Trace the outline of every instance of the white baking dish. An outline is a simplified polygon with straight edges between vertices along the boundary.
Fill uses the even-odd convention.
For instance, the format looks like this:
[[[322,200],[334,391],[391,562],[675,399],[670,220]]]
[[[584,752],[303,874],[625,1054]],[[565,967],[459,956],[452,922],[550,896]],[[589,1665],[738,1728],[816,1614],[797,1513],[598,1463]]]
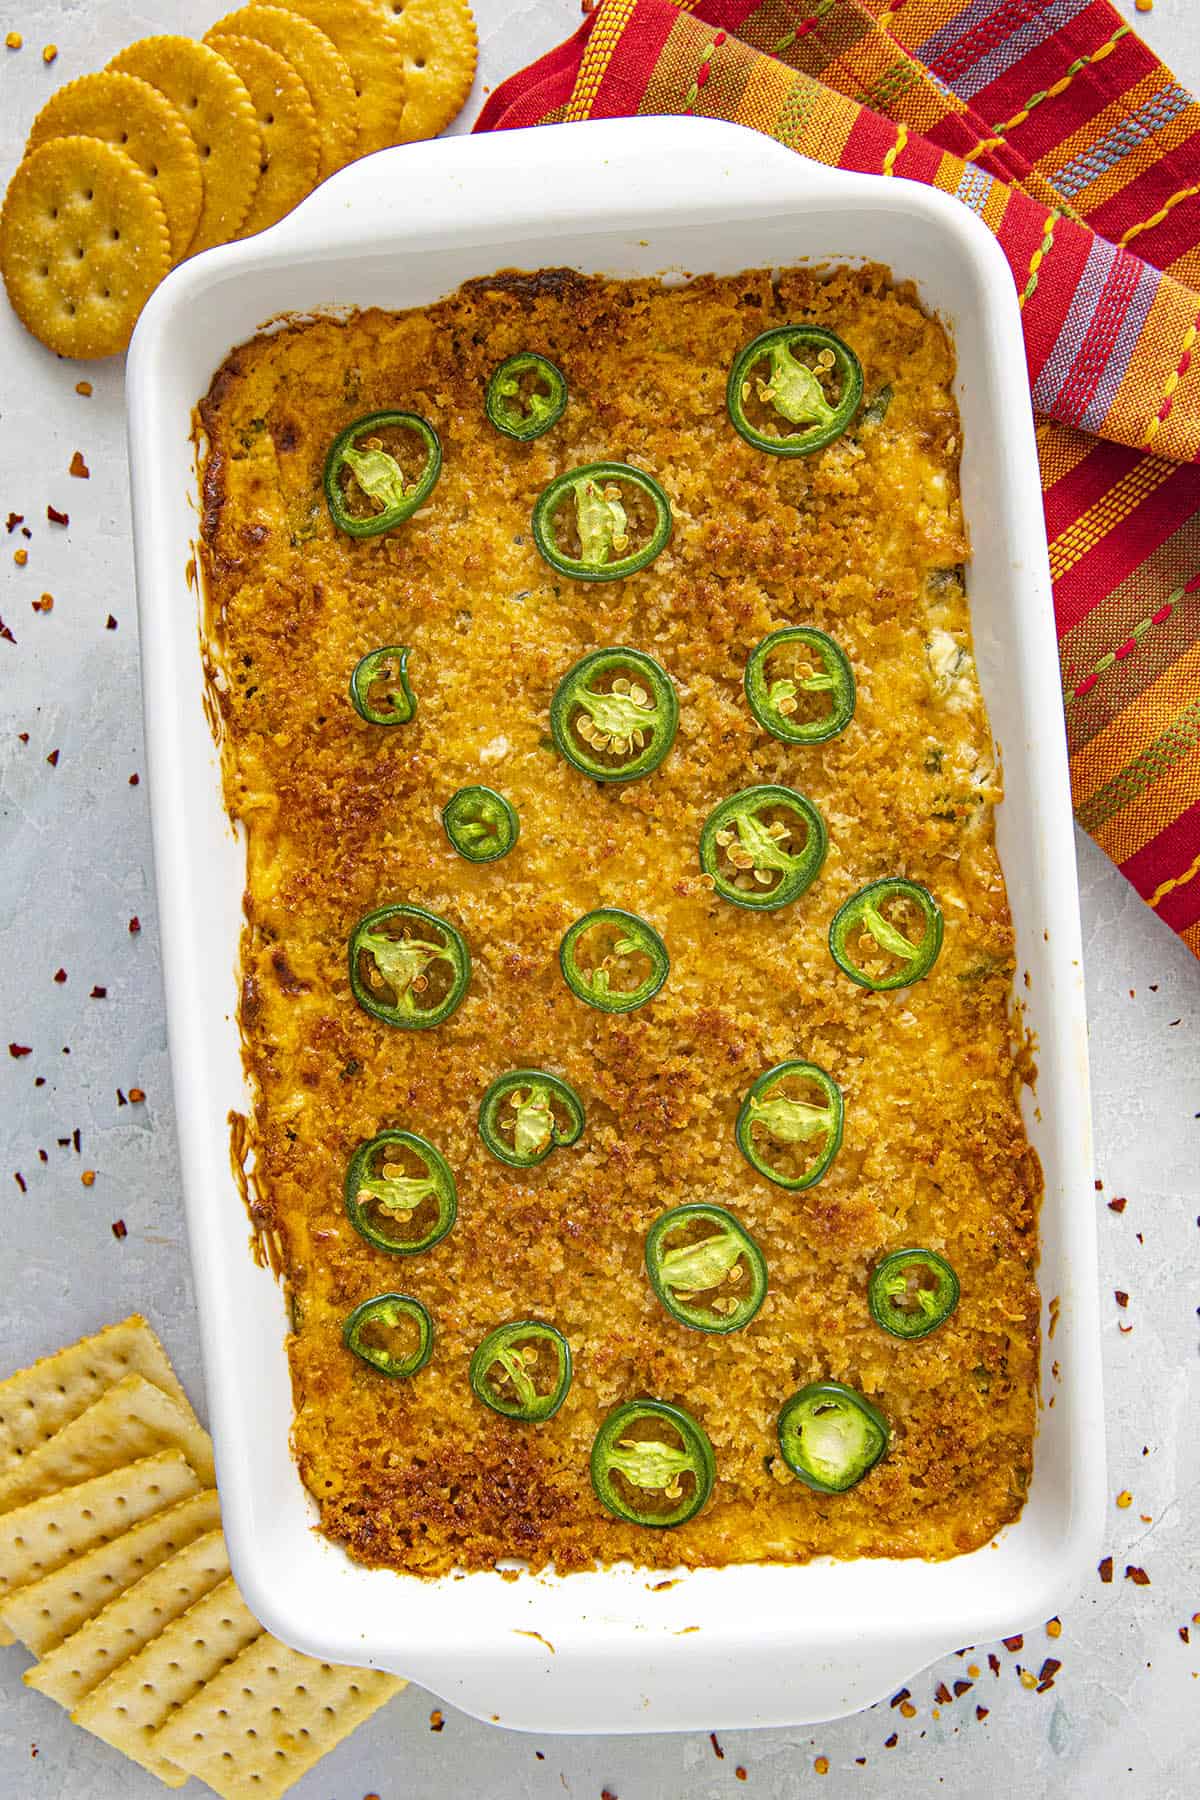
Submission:
[[[1095,1557],[1100,1529],[1103,1445],[1084,1005],[1071,812],[1042,512],[1019,317],[1011,279],[996,243],[964,206],[919,185],[831,172],[739,127],[692,120],[637,119],[441,141],[384,152],[344,170],[273,231],[183,264],[148,303],[129,358],[129,412],[146,719],[169,1022],[185,1193],[226,1532],[236,1578],[255,1613],[285,1641],[333,1660],[374,1664],[410,1676],[472,1714],[539,1731],[624,1731],[785,1724],[831,1717],[873,1701],[939,1653],[1030,1625],[1052,1614]],[[1046,1173],[1041,1269],[1044,1304],[1060,1302],[1054,1343],[1045,1342],[1043,1406],[1032,1489],[1021,1520],[985,1549],[944,1564],[902,1560],[690,1572],[664,1593],[630,1569],[506,1580],[498,1573],[429,1582],[357,1567],[319,1535],[287,1447],[291,1412],[282,1294],[248,1254],[248,1220],[230,1169],[227,1114],[247,1107],[234,1014],[244,855],[222,812],[218,764],[202,705],[196,595],[184,575],[198,521],[191,410],[229,349],[281,312],[422,304],[498,267],[564,265],[618,276],[868,258],[912,279],[956,335],[964,439],[963,492],[975,552],[969,583],[978,663],[1008,786],[998,825],[1040,1074],[1028,1124]]]

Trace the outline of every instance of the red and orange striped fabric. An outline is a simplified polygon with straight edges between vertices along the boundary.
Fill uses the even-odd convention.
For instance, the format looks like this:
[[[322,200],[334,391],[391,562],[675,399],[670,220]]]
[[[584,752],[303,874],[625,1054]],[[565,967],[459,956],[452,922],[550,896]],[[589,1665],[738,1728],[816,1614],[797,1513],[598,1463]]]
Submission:
[[[1105,0],[619,0],[604,0],[570,41],[498,88],[482,111],[477,130],[636,114],[692,113],[737,121],[829,165],[934,184],[978,212],[1005,250],[1020,296],[1039,447],[1076,815],[1160,916],[1200,955],[1200,259],[1200,107]]]

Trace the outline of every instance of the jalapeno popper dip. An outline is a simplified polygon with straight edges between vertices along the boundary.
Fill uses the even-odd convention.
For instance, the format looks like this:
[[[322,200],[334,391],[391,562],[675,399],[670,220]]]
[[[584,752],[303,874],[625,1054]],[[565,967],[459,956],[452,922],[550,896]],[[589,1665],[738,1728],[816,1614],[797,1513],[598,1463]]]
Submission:
[[[870,1555],[947,1557],[979,1546],[1020,1513],[1031,1472],[1038,1368],[1037,1212],[1042,1176],[1018,1107],[1027,1067],[1012,1017],[1013,934],[991,818],[1002,789],[971,651],[951,343],[911,290],[875,268],[661,282],[587,279],[565,272],[496,276],[424,309],[294,323],[233,351],[200,406],[207,653],[228,808],[248,843],[240,1020],[252,1089],[257,1225],[276,1242],[293,1309],[294,1450],[326,1533],[362,1562],[428,1575],[511,1560],[565,1571],[627,1558],[651,1567]]]

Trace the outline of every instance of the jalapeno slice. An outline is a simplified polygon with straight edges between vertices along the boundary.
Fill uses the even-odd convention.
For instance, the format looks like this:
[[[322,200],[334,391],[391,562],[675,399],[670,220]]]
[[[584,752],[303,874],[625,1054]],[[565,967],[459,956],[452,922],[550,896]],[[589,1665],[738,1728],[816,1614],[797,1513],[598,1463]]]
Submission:
[[[478,1124],[480,1136],[490,1153],[513,1168],[530,1168],[540,1163],[556,1148],[569,1147],[579,1140],[586,1124],[583,1103],[567,1082],[542,1070],[517,1069],[499,1077],[487,1088],[480,1106]]]
[[[554,1416],[565,1400],[572,1378],[572,1357],[567,1339],[553,1326],[537,1320],[519,1320],[491,1330],[473,1353],[469,1368],[469,1381],[473,1393],[481,1402],[503,1417],[528,1422],[542,1422]]]
[[[425,1138],[403,1130],[386,1130],[359,1145],[349,1161],[344,1187],[345,1210],[354,1229],[371,1245],[390,1254],[413,1255],[429,1249],[450,1233],[458,1211],[455,1177],[443,1155]]]
[[[793,1059],[774,1066],[755,1081],[745,1097],[736,1121],[735,1134],[739,1148],[752,1167],[774,1184],[790,1191],[802,1191],[818,1183],[831,1167],[843,1140],[844,1104],[840,1087],[818,1064]],[[818,1099],[814,1105],[812,1096],[815,1088]]]
[[[404,1029],[425,1029],[438,1025],[451,1016],[465,996],[471,977],[471,956],[465,940],[450,922],[416,905],[398,904],[379,908],[358,921],[349,941],[349,978],[354,997],[364,1010],[387,1024]]]
[[[561,941],[559,952],[560,967],[568,987],[579,998],[600,1011],[623,1014],[643,1006],[659,992],[669,973],[670,961],[666,946],[657,931],[646,921],[620,908],[601,908],[585,915],[571,925]]]
[[[622,462],[600,462],[567,471],[555,478],[540,495],[531,514],[534,543],[545,561],[560,573],[583,581],[609,581],[626,577],[648,566],[663,551],[672,533],[671,505],[661,486],[648,473]],[[629,548],[635,536],[642,540],[640,549]]]
[[[441,443],[432,425],[418,414],[404,411],[380,411],[366,415],[348,426],[335,438],[329,450],[324,468],[324,488],[329,512],[336,527],[351,537],[364,538],[384,533],[411,517],[425,503],[439,478],[442,460]],[[412,467],[412,439],[425,456],[420,471],[408,479],[402,461]]]
[[[828,837],[825,821],[813,802],[797,790],[778,785],[760,785],[743,790],[720,803],[707,819],[700,835],[699,862],[720,897],[738,906],[766,912],[790,903],[802,895],[817,877],[826,856]],[[799,827],[804,832],[798,847],[793,848]]]
[[[856,685],[851,665],[835,639],[813,627],[788,627],[769,634],[752,651],[744,672],[744,687],[751,710],[758,722],[777,739],[789,744],[814,745],[828,741],[845,730],[855,713]],[[774,674],[767,666],[774,663]]]
[[[756,449],[775,455],[791,457],[812,454],[828,446],[847,430],[863,392],[863,372],[856,354],[836,334],[820,327],[802,324],[774,328],[759,335],[738,354],[729,372],[726,397],[730,420],[742,437]],[[779,430],[779,421],[795,430]]]
[[[343,1325],[343,1344],[355,1355],[385,1376],[406,1378],[415,1374],[427,1364],[432,1354],[434,1330],[432,1318],[423,1303],[414,1297],[398,1293],[387,1293],[365,1300],[349,1314]],[[415,1348],[403,1347],[412,1343],[415,1332]]]
[[[651,773],[662,763],[674,742],[679,714],[678,698],[670,677],[653,658],[635,649],[617,647],[595,651],[578,662],[561,680],[550,705],[550,726],[555,745],[564,758],[583,773],[602,783],[627,782]]]
[[[645,1244],[646,1267],[653,1291],[671,1316],[684,1325],[709,1334],[727,1334],[746,1327],[759,1311],[767,1291],[767,1265],[760,1247],[733,1215],[721,1206],[690,1202],[662,1214],[651,1226]]]
[[[519,820],[515,809],[505,797],[489,787],[474,785],[459,789],[442,809],[442,823],[452,847],[469,862],[482,863],[498,860],[510,852],[519,838]]]
[[[941,950],[944,928],[943,913],[932,895],[923,885],[897,877],[873,882],[848,899],[835,914],[829,929],[829,947],[835,963],[851,980],[870,991],[885,992],[909,986],[929,974]],[[912,919],[923,929],[915,943],[909,935]]]
[[[860,1392],[838,1381],[812,1383],[791,1396],[781,1409],[777,1424],[778,1441],[786,1464],[797,1477],[814,1491],[830,1494],[843,1492],[858,1484],[883,1456],[889,1445],[889,1427],[886,1418]]]
[[[529,442],[543,435],[560,419],[567,405],[567,386],[564,376],[554,363],[539,353],[528,351],[517,353],[505,359],[493,371],[486,390],[485,407],[488,419],[499,432],[518,442]]]
[[[960,1294],[959,1281],[951,1265],[936,1252],[918,1247],[892,1252],[880,1262],[871,1275],[868,1287],[868,1304],[874,1321],[891,1335],[908,1340],[923,1338],[939,1328],[954,1313]]]
[[[602,1505],[623,1522],[655,1528],[670,1528],[687,1522],[701,1510],[711,1493],[717,1467],[712,1445],[702,1427],[683,1409],[656,1399],[643,1399],[622,1404],[607,1416],[592,1445],[590,1471],[593,1488]]]
[[[418,706],[407,675],[408,646],[384,646],[368,653],[358,662],[351,676],[349,692],[355,711],[368,723],[385,727],[407,724],[415,717]]]

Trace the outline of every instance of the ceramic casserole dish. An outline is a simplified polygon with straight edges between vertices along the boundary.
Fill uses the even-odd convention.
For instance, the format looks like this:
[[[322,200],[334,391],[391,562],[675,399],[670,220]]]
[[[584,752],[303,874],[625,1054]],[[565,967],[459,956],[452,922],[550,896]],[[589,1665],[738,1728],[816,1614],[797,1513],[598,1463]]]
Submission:
[[[688,119],[641,119],[444,140],[385,151],[342,170],[274,230],[184,263],[146,306],[130,353],[128,395],[146,726],[171,1049],[185,1195],[225,1526],[234,1572],[250,1607],[271,1631],[310,1654],[397,1671],[475,1715],[526,1729],[601,1732],[782,1725],[832,1717],[875,1701],[938,1654],[1035,1624],[1052,1615],[1096,1557],[1104,1478],[1085,1018],[1071,806],[1040,490],[1018,307],[1010,274],[990,233],[964,206],[923,186],[826,170],[741,127]],[[628,1566],[563,1576],[485,1572],[430,1581],[358,1566],[320,1535],[287,1445],[292,1414],[284,1294],[250,1255],[248,1218],[230,1163],[228,1114],[249,1111],[235,1018],[245,852],[223,812],[219,760],[205,715],[197,590],[187,571],[200,521],[192,410],[230,349],[283,314],[421,306],[497,268],[563,266],[613,276],[726,272],[804,262],[882,261],[944,319],[956,343],[963,438],[962,497],[973,546],[968,585],[978,669],[1006,779],[996,829],[1017,936],[1018,984],[1040,1071],[1025,1114],[1047,1181],[1041,1219],[1042,1397],[1033,1482],[1021,1519],[980,1550],[947,1562],[877,1560],[688,1570],[662,1592]]]

